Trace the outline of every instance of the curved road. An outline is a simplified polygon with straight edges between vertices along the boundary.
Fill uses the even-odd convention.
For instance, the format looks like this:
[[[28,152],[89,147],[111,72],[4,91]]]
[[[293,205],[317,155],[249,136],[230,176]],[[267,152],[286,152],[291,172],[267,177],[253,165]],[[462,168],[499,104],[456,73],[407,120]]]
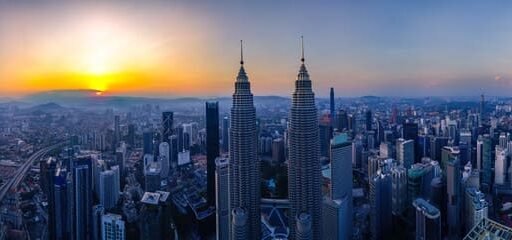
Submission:
[[[3,185],[0,188],[0,203],[10,189],[16,189],[21,182],[24,178],[28,170],[30,170],[31,166],[33,165],[35,161],[39,159],[45,155],[49,152],[65,144],[65,142],[63,143],[59,143],[42,149],[31,155],[16,171],[12,178]]]

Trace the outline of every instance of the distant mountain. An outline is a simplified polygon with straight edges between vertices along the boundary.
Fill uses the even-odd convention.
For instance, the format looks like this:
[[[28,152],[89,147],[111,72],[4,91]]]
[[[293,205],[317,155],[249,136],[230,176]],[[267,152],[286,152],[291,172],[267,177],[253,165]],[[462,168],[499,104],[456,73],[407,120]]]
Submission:
[[[93,90],[56,90],[33,94],[24,98],[23,101],[29,102],[34,104],[51,103],[66,107],[91,108],[128,108],[135,105],[154,104],[165,106],[189,106],[202,107],[205,101],[218,101],[220,105],[227,106],[231,104],[231,97],[216,97],[204,98],[192,97],[170,98],[157,98],[145,97],[123,96],[119,96],[97,95],[97,91]],[[255,96],[254,100],[256,104],[263,104],[271,102],[285,102],[289,101],[289,98],[274,96]]]
[[[57,111],[65,109],[65,108],[56,103],[50,102],[51,103],[47,103],[34,106],[29,108],[29,110],[36,111]]]

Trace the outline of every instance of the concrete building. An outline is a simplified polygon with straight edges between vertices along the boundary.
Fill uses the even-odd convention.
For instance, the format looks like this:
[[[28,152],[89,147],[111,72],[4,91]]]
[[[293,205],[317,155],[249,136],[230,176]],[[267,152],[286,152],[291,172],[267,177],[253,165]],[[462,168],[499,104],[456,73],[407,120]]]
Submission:
[[[230,222],[229,201],[229,159],[220,157],[216,159],[216,171],[215,176],[216,186],[216,240],[225,240],[229,239],[229,226]]]
[[[441,240],[441,212],[437,208],[421,198],[418,198],[412,203],[416,210],[416,223],[415,240]]]
[[[121,215],[113,214],[110,213],[103,215],[101,219],[102,223],[102,239],[105,240],[124,240],[126,237],[125,224],[123,220]]]

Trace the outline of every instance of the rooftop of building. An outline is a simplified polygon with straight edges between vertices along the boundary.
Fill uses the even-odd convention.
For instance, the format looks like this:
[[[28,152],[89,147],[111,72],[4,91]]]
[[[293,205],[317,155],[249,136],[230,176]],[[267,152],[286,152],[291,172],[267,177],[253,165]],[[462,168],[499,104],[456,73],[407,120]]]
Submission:
[[[489,239],[498,240],[505,240],[512,239],[512,228],[503,225],[491,220],[487,218],[483,218],[480,222],[473,227],[470,231],[463,239],[466,240],[485,240]]]
[[[419,198],[413,201],[413,205],[417,210],[421,211],[429,218],[434,219],[439,217],[440,215],[440,211],[434,206],[425,200],[421,198]]]
[[[485,199],[485,194],[480,191],[476,188],[472,187],[466,189],[466,192],[473,204],[473,207],[477,210],[479,210],[488,207],[488,204],[486,200]]]
[[[141,200],[142,203],[154,205],[158,205],[160,197],[160,194],[158,193],[149,192],[145,192]]]

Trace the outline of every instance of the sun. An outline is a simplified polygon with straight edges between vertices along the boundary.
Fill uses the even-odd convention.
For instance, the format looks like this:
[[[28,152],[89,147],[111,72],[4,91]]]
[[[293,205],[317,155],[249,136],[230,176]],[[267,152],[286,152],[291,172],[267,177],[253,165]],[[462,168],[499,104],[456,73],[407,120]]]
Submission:
[[[95,90],[99,92],[103,92],[107,90],[108,88],[108,82],[106,78],[105,77],[97,76],[90,76],[88,80],[89,82],[89,88]]]

